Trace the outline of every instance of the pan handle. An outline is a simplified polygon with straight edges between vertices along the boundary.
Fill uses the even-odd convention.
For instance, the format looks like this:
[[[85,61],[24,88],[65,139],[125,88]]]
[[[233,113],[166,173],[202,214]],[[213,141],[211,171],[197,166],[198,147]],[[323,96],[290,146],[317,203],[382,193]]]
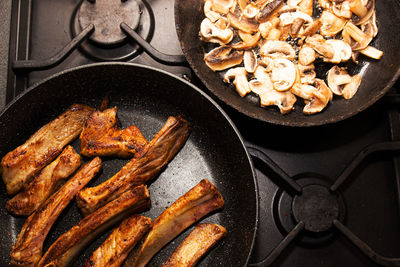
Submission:
[[[161,63],[169,65],[186,65],[187,63],[186,58],[182,55],[168,55],[161,52],[157,50],[138,34],[130,27],[125,23],[123,22],[120,26],[123,32],[128,36],[135,40],[137,44],[143,48],[152,58]]]

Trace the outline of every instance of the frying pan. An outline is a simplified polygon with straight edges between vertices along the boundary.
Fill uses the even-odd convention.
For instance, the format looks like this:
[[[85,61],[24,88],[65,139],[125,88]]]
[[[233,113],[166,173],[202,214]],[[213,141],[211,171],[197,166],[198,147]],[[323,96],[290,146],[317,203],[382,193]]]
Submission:
[[[363,78],[361,85],[356,95],[350,100],[346,100],[341,97],[334,97],[333,101],[323,112],[313,115],[304,115],[302,111],[303,105],[300,98],[295,105],[295,110],[283,116],[276,107],[260,108],[258,97],[252,94],[242,98],[237,94],[233,86],[225,84],[222,78],[224,72],[214,72],[206,66],[203,60],[204,53],[210,51],[210,44],[200,41],[199,35],[200,23],[204,19],[203,6],[204,0],[175,0],[175,20],[178,37],[184,54],[195,73],[211,92],[227,104],[250,117],[275,124],[290,126],[314,126],[337,122],[352,116],[364,110],[373,104],[389,90],[400,74],[400,1],[392,0],[376,1],[376,10],[379,32],[371,45],[383,51],[385,55],[379,60],[372,60],[360,54],[358,66],[353,63],[341,64],[348,67],[350,74],[360,73]],[[317,77],[325,78],[326,72],[332,65],[325,64],[320,70],[316,65]]]
[[[189,139],[181,150],[162,173],[149,187],[152,204],[151,209],[143,214],[154,219],[165,209],[202,179],[207,178],[219,189],[225,200],[223,209],[204,218],[200,221],[220,223],[228,229],[228,235],[200,262],[200,266],[246,266],[252,249],[258,220],[258,193],[252,164],[238,131],[227,116],[216,103],[205,94],[188,82],[157,69],[124,63],[104,63],[80,67],[56,74],[29,89],[7,106],[0,116],[0,157],[21,144],[43,125],[55,117],[73,103],[82,103],[97,107],[110,90],[110,106],[118,106],[118,115],[124,127],[136,124],[149,141],[169,117],[180,114],[187,119],[192,130]],[[24,222],[24,218],[16,218],[8,214],[5,209],[6,195],[5,186],[1,186],[0,201],[0,266],[8,265],[10,249]],[[74,200],[61,215],[53,227],[46,240],[44,251],[55,241],[58,236],[70,228],[81,219]],[[103,172],[90,186],[96,185],[112,176],[128,161],[110,158],[104,159]],[[189,228],[173,242],[169,244],[154,257],[150,266],[160,266],[193,228]],[[82,264],[92,252],[108,235],[104,234],[89,247],[88,247],[74,265]],[[72,143],[79,152],[79,140]]]

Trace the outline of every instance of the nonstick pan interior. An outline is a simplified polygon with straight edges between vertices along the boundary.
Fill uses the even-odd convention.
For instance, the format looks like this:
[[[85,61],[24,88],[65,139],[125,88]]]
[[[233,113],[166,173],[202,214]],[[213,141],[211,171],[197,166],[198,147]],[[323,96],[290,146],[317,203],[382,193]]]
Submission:
[[[31,89],[7,106],[0,116],[0,157],[21,144],[43,125],[55,117],[73,103],[83,103],[98,107],[106,94],[110,92],[110,106],[118,106],[118,115],[124,127],[135,124],[139,127],[147,139],[151,140],[169,116],[181,115],[188,120],[192,131],[187,143],[162,173],[149,186],[152,204],[151,209],[143,214],[154,219],[166,208],[182,195],[204,178],[208,179],[219,189],[225,200],[223,209],[200,221],[220,223],[228,229],[228,235],[200,262],[200,266],[243,266],[247,263],[253,244],[258,218],[258,205],[257,188],[251,162],[238,133],[228,118],[212,100],[190,84],[167,73],[150,68],[131,64],[115,63],[107,63],[82,67],[53,76]],[[0,266],[8,265],[10,249],[23,225],[24,218],[16,218],[8,214],[4,207],[8,197],[2,184],[0,199]],[[45,250],[62,234],[82,218],[73,201],[61,215],[53,227],[46,240]],[[115,174],[128,160],[108,158],[104,160],[103,173],[90,186],[98,184]],[[149,266],[160,266],[190,231],[191,227],[157,254]],[[81,265],[90,254],[108,235],[104,234],[92,244],[78,260],[77,265]],[[79,150],[79,140],[73,142],[75,149]]]
[[[304,115],[302,111],[304,105],[302,100],[298,99],[294,110],[288,114],[282,115],[276,107],[261,108],[259,104],[259,98],[253,94],[249,94],[242,99],[232,86],[223,82],[223,72],[214,72],[206,66],[203,59],[204,53],[210,50],[209,43],[200,41],[199,32],[201,22],[204,18],[203,1],[193,0],[175,0],[175,20],[178,36],[184,53],[190,65],[196,74],[212,93],[227,104],[246,115],[259,120],[275,124],[289,126],[313,126],[334,123],[350,117],[364,110],[373,104],[389,90],[400,74],[400,0],[375,1],[376,7],[376,13],[379,32],[370,45],[384,51],[383,57],[379,60],[370,59],[362,55],[358,58],[359,64],[350,63],[339,65],[348,67],[349,71],[352,75],[359,73],[364,79],[356,95],[350,101],[336,95],[326,109],[316,115]],[[323,64],[323,68],[317,69],[318,77],[325,78],[326,73],[333,64]]]

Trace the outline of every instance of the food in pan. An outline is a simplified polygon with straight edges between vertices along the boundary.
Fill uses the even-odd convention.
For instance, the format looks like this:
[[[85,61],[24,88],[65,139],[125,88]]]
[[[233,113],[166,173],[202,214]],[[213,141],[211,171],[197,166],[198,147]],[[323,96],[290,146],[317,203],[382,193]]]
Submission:
[[[74,176],[70,179],[55,193],[43,203],[35,213],[28,217],[24,224],[15,244],[12,246],[11,257],[11,264],[17,266],[36,266],[42,255],[42,250],[44,241],[50,229],[60,214],[70,202],[77,192],[83,188],[101,169],[102,165],[101,159],[97,157],[88,163],[82,166]]]
[[[140,156],[136,156],[127,163],[121,170],[108,180],[97,186],[84,189],[77,194],[77,203],[83,214],[88,214],[116,198],[128,189],[148,182],[161,172],[161,171],[182,147],[186,141],[190,132],[187,121],[179,116],[177,117],[169,117],[167,121],[162,128],[148,144],[140,151]]]
[[[127,191],[111,202],[87,216],[65,233],[63,234],[53,243],[40,260],[37,266],[39,267],[48,266],[68,266],[80,252],[84,248],[95,238],[116,223],[120,221],[129,214],[141,212],[150,207],[150,202],[149,193],[146,186],[140,186]]]
[[[117,107],[115,107],[106,109],[103,111],[98,110],[92,113],[87,120],[86,124],[80,136],[81,154],[88,157],[99,156],[108,156],[127,157],[132,156],[143,148],[147,143],[147,141],[137,126],[131,126],[123,130],[121,128],[119,120],[117,118]]]
[[[134,266],[141,267],[145,266],[158,251],[184,230],[202,217],[215,210],[222,208],[224,201],[218,189],[207,180],[203,179],[199,184],[194,187],[178,199],[172,205],[162,212],[160,216],[156,218],[150,231],[143,242],[133,250],[124,264],[124,266]]]
[[[72,146],[67,146],[59,156],[51,163],[44,168],[42,170],[38,176],[30,183],[28,187],[16,195],[6,203],[6,208],[11,214],[22,216],[29,216],[55,191],[64,180],[74,173],[81,163],[81,159]]]
[[[205,64],[214,71],[225,71],[224,81],[228,83],[232,82],[241,97],[253,93],[259,97],[261,107],[276,105],[282,114],[290,112],[298,98],[303,99],[304,103],[303,114],[314,114],[322,111],[333,98],[333,94],[350,100],[356,93],[362,80],[359,74],[350,75],[346,67],[335,65],[351,60],[357,63],[357,57],[359,53],[374,59],[380,59],[384,53],[369,45],[378,32],[376,21],[375,0],[253,0],[206,0],[204,4],[205,17],[200,26],[200,36],[203,41],[216,44],[216,46],[204,55]],[[326,77],[317,77],[318,68],[323,64],[334,64]]]
[[[208,223],[198,224],[194,229],[184,240],[178,247],[171,256],[161,267],[190,267],[195,266],[199,259],[217,243],[222,237],[226,235],[227,230],[222,226],[216,224]]]
[[[22,145],[5,155],[1,161],[1,167],[0,169],[3,180],[6,185],[7,193],[13,195],[25,188],[33,177],[44,167],[60,154],[63,148],[80,134],[87,118],[94,109],[88,106],[79,104],[73,105],[55,119],[41,128]]]
[[[100,247],[95,250],[85,264],[85,267],[117,267],[121,265],[138,242],[150,228],[152,222],[150,218],[134,214],[126,219],[117,227],[113,231],[101,245]]]
[[[92,112],[82,136],[84,141],[83,150],[90,151],[86,155],[91,156],[98,154],[104,156],[135,156],[112,178],[99,186],[82,190],[102,169],[102,161],[98,156],[86,163],[76,172],[81,163],[81,158],[69,144],[53,162],[39,162],[44,165],[37,169],[33,181],[21,192],[8,201],[7,208],[11,213],[18,215],[30,215],[25,222],[17,239],[11,250],[11,264],[17,266],[69,266],[80,252],[94,239],[110,227],[123,220],[121,224],[115,228],[102,245],[96,250],[86,262],[85,266],[119,266],[129,257],[129,262],[135,262],[140,266],[148,262],[155,253],[186,228],[207,214],[222,207],[224,203],[222,196],[208,180],[204,180],[180,198],[159,216],[153,225],[150,218],[135,214],[150,208],[149,192],[144,184],[159,174],[185,143],[190,133],[187,121],[180,117],[170,117],[149,144],[136,127],[120,130],[115,108]],[[27,151],[37,158],[38,151],[31,150],[37,147],[39,151],[56,148],[61,149],[73,139],[70,133],[68,138],[58,132],[62,119],[66,126],[71,134],[72,125],[77,125],[77,115],[69,113],[84,109],[86,114],[80,125],[79,130],[74,131],[74,139],[82,130],[84,122],[92,111],[90,107],[82,105],[74,105],[54,121],[46,125],[27,141]],[[42,256],[43,244],[51,228],[61,213],[68,205],[74,196],[77,196],[77,203],[82,209],[86,217],[58,238]],[[209,236],[203,229],[205,239],[198,244],[210,246],[217,241],[206,240]],[[182,255],[194,263],[208,247],[194,258],[190,255]],[[137,142],[133,151],[126,142]],[[215,237],[225,234],[221,231],[216,233],[214,228]],[[95,149],[88,143],[98,142]],[[23,163],[25,167],[30,162],[28,158]],[[59,185],[72,175],[58,190]],[[200,232],[196,231],[191,236],[198,236]]]

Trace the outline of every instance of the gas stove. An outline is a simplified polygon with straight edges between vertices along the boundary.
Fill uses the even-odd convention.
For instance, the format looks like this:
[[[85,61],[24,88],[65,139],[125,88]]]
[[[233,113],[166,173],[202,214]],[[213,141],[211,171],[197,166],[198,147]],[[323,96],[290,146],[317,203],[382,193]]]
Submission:
[[[250,263],[251,266],[372,266],[387,265],[400,266],[400,153],[400,117],[399,113],[400,87],[398,82],[390,93],[372,107],[358,115],[344,121],[330,125],[308,128],[290,128],[268,124],[247,117],[214,98],[230,116],[246,141],[246,145],[254,163],[260,194],[260,222]],[[104,61],[124,61],[147,65],[162,69],[190,81],[207,93],[207,89],[199,81],[184,60],[174,26],[174,0],[140,0],[66,0],[62,1],[46,0],[16,0],[12,2],[7,84],[5,94],[7,104],[28,87],[60,71],[85,64]]]

